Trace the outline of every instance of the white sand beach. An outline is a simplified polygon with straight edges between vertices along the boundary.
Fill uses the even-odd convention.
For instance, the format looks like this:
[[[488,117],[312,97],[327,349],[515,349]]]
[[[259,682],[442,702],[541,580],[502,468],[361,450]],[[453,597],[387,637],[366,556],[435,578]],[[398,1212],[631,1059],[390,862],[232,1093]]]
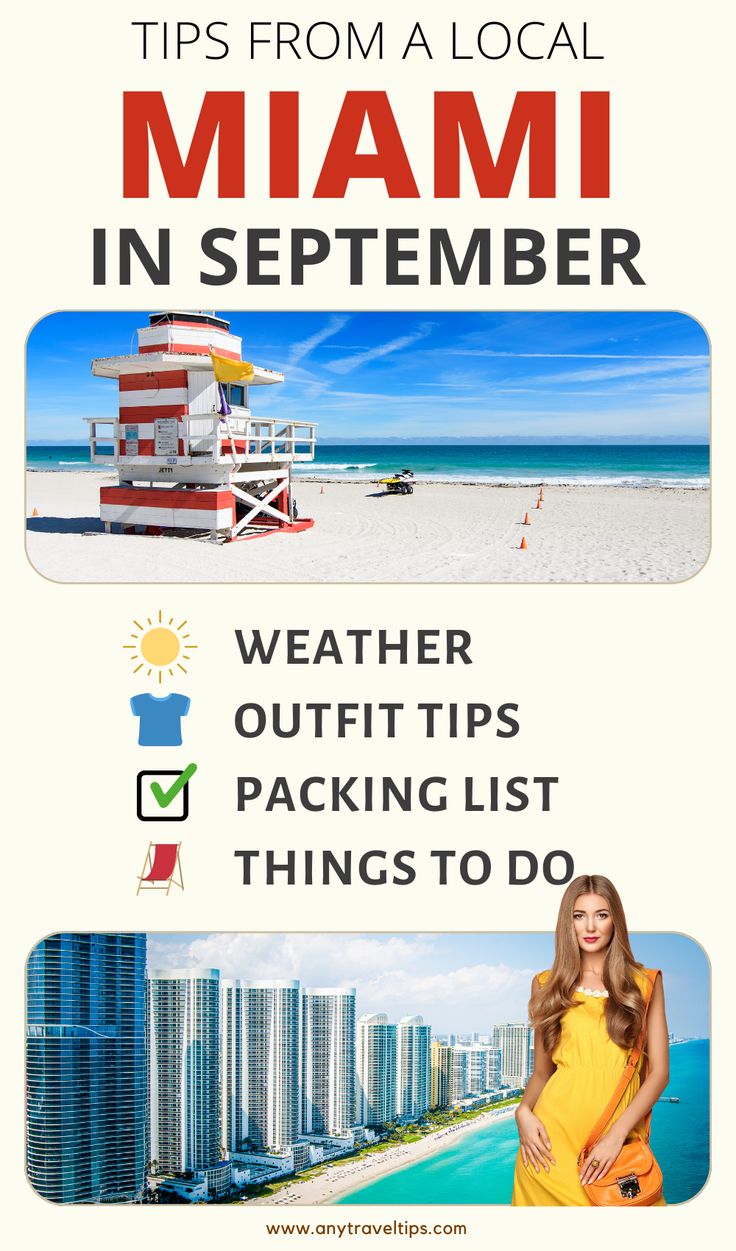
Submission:
[[[299,480],[294,484],[300,517],[315,517],[313,529],[221,545],[200,537],[105,534],[99,519],[99,487],[117,480],[107,473],[35,471],[27,474],[27,551],[32,564],[44,576],[60,582],[220,583],[314,582],[677,582],[695,575],[707,559],[710,537],[710,492],[706,489],[582,485],[545,486],[543,508],[536,509],[536,487],[418,482],[412,496],[386,495],[376,483]],[[527,539],[527,550],[519,550],[522,536]],[[521,525],[528,510],[530,525]]]
[[[441,1130],[415,1142],[388,1148],[384,1151],[351,1158],[327,1166],[324,1173],[316,1177],[304,1179],[297,1178],[274,1195],[245,1200],[248,1206],[299,1205],[317,1206],[330,1204],[352,1191],[363,1187],[383,1176],[415,1164],[427,1157],[451,1146],[460,1138],[476,1132],[491,1121],[497,1121],[515,1115],[515,1105],[506,1109],[484,1113],[475,1118]]]

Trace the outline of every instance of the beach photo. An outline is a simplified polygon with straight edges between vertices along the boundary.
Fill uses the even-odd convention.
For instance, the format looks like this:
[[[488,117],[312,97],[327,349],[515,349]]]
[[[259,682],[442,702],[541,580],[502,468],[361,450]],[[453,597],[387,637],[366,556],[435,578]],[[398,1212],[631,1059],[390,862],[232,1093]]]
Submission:
[[[673,583],[691,578],[706,562],[710,545],[709,344],[698,322],[679,312],[605,313],[175,312],[53,313],[36,324],[27,341],[27,440],[26,543],[29,560],[41,575],[60,582],[585,582]]]
[[[37,1194],[55,1203],[290,1205],[510,1204],[521,1131],[516,1115],[540,1068],[527,1012],[532,982],[553,965],[556,944],[552,933],[445,934],[429,933],[150,933],[72,932],[48,935],[33,947],[26,965],[26,1174]],[[684,1203],[703,1189],[710,1170],[710,976],[707,956],[694,940],[676,933],[636,933],[629,936],[640,968],[660,970],[667,1000],[669,1080],[653,1107],[651,1144],[662,1173],[665,1203]],[[606,1010],[600,992],[578,988],[574,1012],[584,1024]]]

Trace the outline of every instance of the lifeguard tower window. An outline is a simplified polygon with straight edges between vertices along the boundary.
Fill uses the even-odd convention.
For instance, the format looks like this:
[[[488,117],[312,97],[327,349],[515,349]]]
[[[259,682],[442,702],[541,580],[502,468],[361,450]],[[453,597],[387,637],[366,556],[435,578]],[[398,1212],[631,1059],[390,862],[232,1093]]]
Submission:
[[[243,385],[230,383],[227,387],[227,397],[230,404],[240,407],[247,407],[246,389]]]

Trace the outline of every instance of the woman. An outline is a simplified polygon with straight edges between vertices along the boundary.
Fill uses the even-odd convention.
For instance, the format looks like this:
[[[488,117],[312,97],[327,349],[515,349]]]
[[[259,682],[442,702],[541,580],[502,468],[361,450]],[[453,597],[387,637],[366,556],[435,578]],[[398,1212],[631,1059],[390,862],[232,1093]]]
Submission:
[[[577,1161],[592,1129],[612,1096],[630,1051],[635,1047],[644,1017],[649,972],[635,961],[629,942],[626,920],[619,895],[609,879],[598,875],[582,875],[569,884],[561,902],[555,938],[555,956],[552,968],[534,978],[529,1011],[535,1042],[534,1070],[516,1114],[520,1145],[516,1164],[512,1205],[590,1206],[583,1184],[604,1175],[615,1162],[627,1137],[634,1137],[669,1080],[668,1035],[661,978],[656,973],[647,1016],[645,1046],[635,1074],[607,1128],[588,1153],[581,1169]]]

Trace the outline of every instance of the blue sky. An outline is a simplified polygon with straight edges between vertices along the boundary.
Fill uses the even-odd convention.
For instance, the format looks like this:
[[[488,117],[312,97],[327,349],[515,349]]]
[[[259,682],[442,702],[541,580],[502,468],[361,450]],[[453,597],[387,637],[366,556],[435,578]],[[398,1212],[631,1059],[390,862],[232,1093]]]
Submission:
[[[212,933],[208,934],[149,934],[149,967],[218,967],[223,977],[299,979],[304,986],[356,986],[358,1012],[385,1011],[393,1021],[406,1014],[422,1014],[435,1032],[488,1033],[493,1024],[525,1019],[532,976],[552,964],[553,934],[278,934]],[[662,968],[670,1029],[684,1036],[709,1036],[709,965],[703,951],[694,941],[677,933],[632,934],[633,953],[645,966]]]
[[[595,313],[525,312],[225,313],[234,332],[243,336],[243,358],[286,373],[286,385],[253,391],[251,401],[254,414],[318,421],[318,437],[557,436],[694,436],[707,439],[709,431],[709,346],[703,329],[689,317],[675,312]],[[114,416],[118,400],[115,382],[90,375],[92,357],[135,352],[135,329],[148,324],[147,312],[54,313],[37,324],[28,341],[27,406],[29,439],[59,441],[86,437],[85,416]]]

